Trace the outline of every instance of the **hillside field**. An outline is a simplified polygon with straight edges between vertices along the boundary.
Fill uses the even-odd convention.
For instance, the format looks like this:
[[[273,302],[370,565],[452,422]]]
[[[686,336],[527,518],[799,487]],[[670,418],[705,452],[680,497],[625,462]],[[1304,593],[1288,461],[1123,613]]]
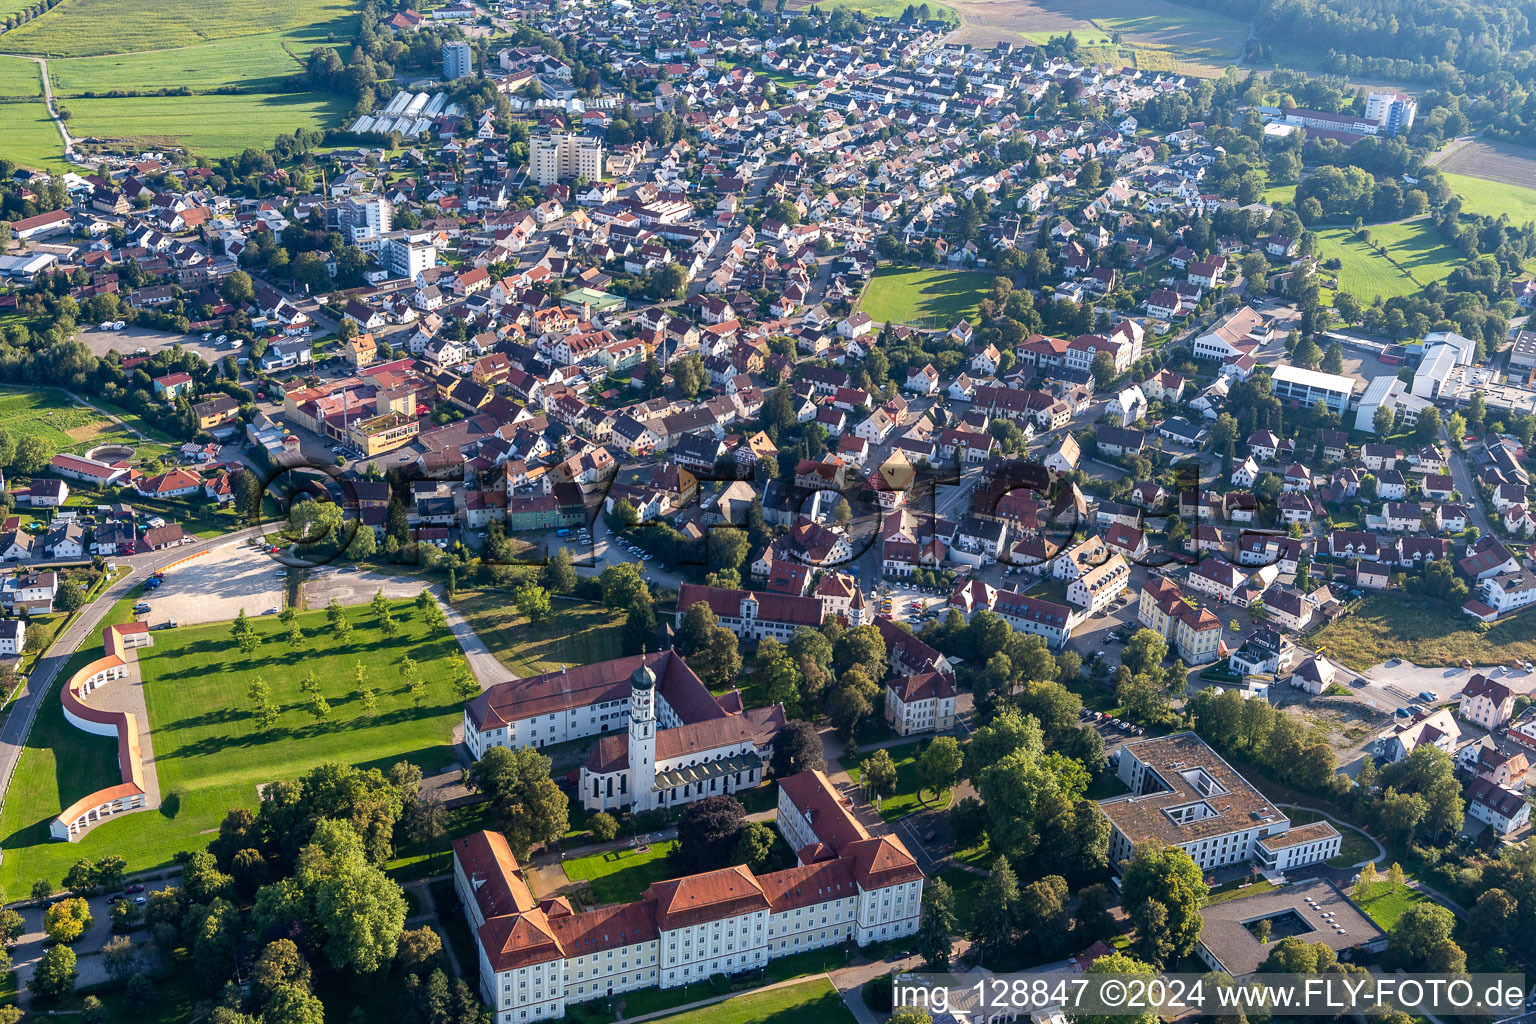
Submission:
[[[39,17],[5,34],[6,52],[52,57],[73,57],[167,49],[211,41],[280,32],[291,34],[297,50],[306,40],[321,41],[333,33],[338,39],[350,36],[355,26],[356,11],[344,0],[318,0],[312,4],[295,0],[210,0],[204,3],[169,5],[154,0],[66,0]],[[179,84],[174,78],[160,84],[169,87]]]
[[[285,45],[302,57],[325,39],[307,41],[301,34],[274,32],[171,49],[49,60],[49,70],[56,96],[71,97],[87,92],[128,91],[152,91],[176,85],[194,90],[211,90],[229,86],[276,91],[279,80],[299,69],[299,63],[283,49]]]
[[[69,100],[71,134],[133,139],[148,145],[182,144],[200,154],[213,157],[237,154],[247,147],[268,150],[277,136],[301,128],[335,127],[351,105],[347,98],[313,93],[282,93],[278,94],[234,94]]]

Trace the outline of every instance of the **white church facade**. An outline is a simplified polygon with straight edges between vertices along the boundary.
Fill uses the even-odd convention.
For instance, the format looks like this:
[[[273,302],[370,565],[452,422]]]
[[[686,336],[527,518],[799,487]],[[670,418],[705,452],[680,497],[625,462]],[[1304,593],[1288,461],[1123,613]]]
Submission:
[[[745,710],[736,691],[716,698],[677,653],[670,651],[613,660],[495,685],[470,702],[465,709],[465,743],[477,759],[492,746],[537,747],[595,736],[600,737],[580,771],[579,790],[583,806],[589,811],[626,809],[641,812],[682,805],[704,797],[755,788],[763,783],[774,740],[786,721],[782,706]]]

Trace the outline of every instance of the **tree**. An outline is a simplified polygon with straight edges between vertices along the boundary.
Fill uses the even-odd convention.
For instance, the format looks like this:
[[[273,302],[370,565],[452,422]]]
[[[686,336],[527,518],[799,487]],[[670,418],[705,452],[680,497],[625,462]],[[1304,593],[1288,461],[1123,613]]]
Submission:
[[[93,874],[96,885],[102,889],[109,892],[120,890],[124,887],[124,877],[127,864],[124,858],[114,855],[108,855],[97,860],[93,866]]]
[[[613,816],[605,812],[597,812],[588,819],[588,826],[594,838],[600,842],[610,842],[618,835],[618,822]]]
[[[75,952],[66,946],[57,945],[46,950],[38,962],[28,983],[29,990],[42,1001],[55,1001],[74,989],[78,976]]]
[[[980,896],[973,912],[971,938],[980,945],[987,955],[1001,955],[1011,949],[1015,935],[1019,894],[1017,878],[1006,857],[999,856],[992,862],[987,880],[983,884]]]
[[[320,933],[320,943],[333,968],[370,975],[393,960],[406,915],[405,900],[398,884],[369,862],[358,834],[345,822],[323,819],[317,823],[311,841],[299,858],[295,879],[312,901],[315,921]]]
[[[107,975],[115,982],[122,983],[141,969],[141,956],[131,940],[124,935],[114,935],[102,948],[103,961]]]
[[[771,827],[761,822],[749,822],[741,829],[732,852],[731,863],[744,865],[755,871],[763,871],[767,869],[773,851],[776,835]]]
[[[1089,973],[1097,974],[1153,976],[1157,973],[1154,966],[1123,953],[1115,953],[1100,957],[1089,967]],[[1156,1024],[1160,1017],[1155,1010],[1148,1009],[1141,1012],[1129,1011],[1117,1014],[1068,1014],[1068,1020],[1073,1024]]]
[[[1352,889],[1352,896],[1357,902],[1366,898],[1377,881],[1377,875],[1373,861],[1367,861],[1359,873]]]
[[[1323,353],[1317,344],[1309,338],[1303,338],[1298,344],[1292,354],[1291,359],[1292,363],[1305,369],[1314,370],[1319,366],[1323,359]]]
[[[44,915],[44,930],[50,940],[56,943],[68,944],[77,941],[92,924],[93,920],[87,901],[80,897],[73,897],[61,901],[48,908]]]
[[[930,743],[918,758],[916,768],[920,793],[925,790],[932,793],[937,797],[947,792],[959,781],[964,758],[959,742],[954,737],[938,737]]]
[[[671,865],[680,874],[693,874],[714,870],[729,864],[740,835],[746,824],[746,812],[738,798],[728,795],[716,795],[688,804],[678,819],[678,842],[669,854]]]
[[[324,1024],[324,1008],[322,1002],[305,988],[290,984],[277,986],[260,1018],[260,1024]]]
[[[550,778],[550,759],[529,748],[514,750],[496,747],[486,751],[484,756],[469,769],[465,779],[471,787],[490,796],[498,826],[504,833],[515,856],[523,861],[535,843],[548,843],[560,838],[568,828],[568,802],[566,796]]]
[[[80,858],[71,867],[66,874],[64,880],[64,886],[78,895],[85,895],[92,891],[96,885],[94,866],[88,858]]]
[[[1426,901],[1409,905],[1389,931],[1390,947],[1395,958],[1404,969],[1411,971],[1437,969],[1430,966],[1437,956],[1443,956],[1442,943],[1450,942],[1456,918],[1450,910],[1432,902]]]
[[[352,627],[341,605],[332,597],[326,609],[327,620],[331,627],[338,643],[344,643],[349,637]]]
[[[793,719],[786,722],[775,739],[771,770],[775,778],[782,778],[799,772],[819,770],[825,767],[822,741],[815,725],[801,720]]]
[[[520,612],[531,623],[540,623],[548,619],[551,611],[550,601],[547,592],[541,587],[530,582],[522,585],[514,592],[514,600]]]
[[[924,886],[921,920],[915,947],[924,958],[927,969],[934,972],[947,972],[950,968],[952,949],[951,936],[959,930],[953,891],[941,877],[934,877]]]
[[[739,675],[742,664],[736,635],[726,627],[714,626],[701,646],[692,649],[689,663],[701,680],[714,689],[726,687]]]
[[[1404,871],[1399,863],[1395,861],[1390,865],[1387,877],[1387,881],[1390,892],[1395,893],[1405,885],[1405,876]]]
[[[1122,656],[1122,662],[1134,675],[1145,674],[1157,679],[1161,679],[1162,663],[1167,656],[1168,648],[1166,640],[1156,632],[1150,629],[1144,628],[1139,630],[1126,642]]]
[[[1390,433],[1395,421],[1394,409],[1387,405],[1377,407],[1372,419],[1373,429],[1378,439],[1384,441]]]
[[[1138,850],[1125,868],[1122,883],[1124,905],[1138,931],[1137,950],[1151,963],[1160,964],[1190,954],[1199,935],[1201,920],[1199,911],[1209,891],[1201,871],[1187,852],[1177,847],[1149,845]]]
[[[896,791],[897,781],[897,769],[887,750],[881,748],[865,759],[860,768],[863,784],[867,793],[875,797],[889,796]]]
[[[1343,373],[1344,368],[1343,361],[1343,351],[1340,342],[1334,340],[1323,357],[1321,368],[1323,372],[1339,375]]]
[[[577,578],[568,549],[560,546],[541,572],[541,584],[552,594],[560,595],[572,593],[577,584]]]
[[[1034,954],[1043,959],[1054,958],[1062,953],[1066,946],[1070,929],[1070,919],[1067,907],[1068,885],[1066,879],[1058,875],[1049,875],[1026,886],[1020,894],[1019,907],[1020,919],[1029,923],[1029,934],[1035,946]]]

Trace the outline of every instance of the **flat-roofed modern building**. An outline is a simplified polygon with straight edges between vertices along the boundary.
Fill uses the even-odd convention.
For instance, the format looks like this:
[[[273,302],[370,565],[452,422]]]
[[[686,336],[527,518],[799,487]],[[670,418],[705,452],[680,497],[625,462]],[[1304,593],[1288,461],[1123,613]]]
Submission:
[[[1296,936],[1310,944],[1321,942],[1347,960],[1353,950],[1376,953],[1386,948],[1388,936],[1356,907],[1334,883],[1323,879],[1311,879],[1243,898],[1218,903],[1201,909],[1202,927],[1195,953],[1212,969],[1238,978],[1256,971],[1280,939]],[[1261,943],[1255,931],[1259,921],[1270,922],[1268,943]]]
[[[1294,402],[1306,410],[1311,408],[1321,399],[1333,413],[1341,416],[1347,411],[1356,383],[1354,378],[1283,364],[1276,367],[1273,372],[1273,393],[1281,399]]]
[[[1254,861],[1267,869],[1281,871],[1323,861],[1338,854],[1342,837],[1325,821],[1299,829],[1298,843],[1282,838],[1293,831],[1288,818],[1192,731],[1130,742],[1121,749],[1117,774],[1131,793],[1100,803],[1112,825],[1108,857],[1117,870],[1144,842],[1182,847],[1203,871]]]

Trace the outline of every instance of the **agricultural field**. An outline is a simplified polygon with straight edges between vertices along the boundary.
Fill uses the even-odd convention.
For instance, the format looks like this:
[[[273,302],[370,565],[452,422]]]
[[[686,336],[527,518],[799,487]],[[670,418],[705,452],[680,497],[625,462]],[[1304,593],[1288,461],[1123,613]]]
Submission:
[[[1118,60],[1121,54],[1135,59],[1138,67],[1181,72],[1215,77],[1234,61],[1246,37],[1246,27],[1232,18],[1162,0],[1093,0],[1085,5],[1062,0],[949,0],[963,22],[957,41],[986,46],[997,41],[1038,44],[1071,31],[1088,59]],[[1113,33],[1121,34],[1118,48],[1110,38]]]
[[[1530,169],[1533,177],[1529,179],[1533,184],[1525,186],[1460,174],[1446,173],[1443,177],[1463,202],[1463,210],[1468,213],[1495,216],[1507,213],[1512,224],[1522,224],[1536,221],[1536,164]]]
[[[1463,261],[1460,254],[1450,247],[1428,219],[1370,226],[1371,242],[1367,243],[1347,228],[1322,229],[1317,232],[1320,259],[1338,258],[1343,266],[1338,273],[1338,290],[1348,291],[1368,304],[1377,295],[1387,298],[1415,293],[1432,281],[1441,280]],[[1390,259],[1375,252],[1375,245],[1386,245]]]
[[[48,65],[55,95],[65,99],[89,92],[104,93],[112,90],[149,92],[169,87],[182,87],[200,91],[235,86],[247,89],[277,91],[279,80],[294,73],[301,66],[285,49],[285,44],[302,58],[324,41],[323,36],[308,44],[296,33],[273,32],[234,40],[225,40],[165,50],[50,60]]]
[[[1536,179],[1536,149],[1508,143],[1476,141],[1452,142],[1432,158],[1432,162],[1443,174],[1471,177],[1516,186],[1528,185]]]
[[[40,67],[35,61],[21,58],[0,57],[0,97],[42,97]]]
[[[974,316],[980,298],[991,283],[991,277],[984,273],[965,271],[950,271],[888,266],[877,269],[862,299],[861,308],[877,321],[885,322],[921,324],[948,329],[959,319]]]
[[[253,624],[264,643],[248,658],[231,643],[229,622],[155,632],[155,645],[139,653],[162,806],[107,822],[73,845],[49,841],[46,827],[56,805],[21,822],[4,819],[10,826],[0,837],[6,856],[0,864],[0,887],[22,892],[38,877],[57,882],[76,859],[118,853],[136,870],[165,864],[174,852],[199,846],[231,807],[256,805],[258,785],[277,778],[292,778],[323,762],[336,761],[386,769],[397,760],[411,760],[430,775],[453,763],[452,730],[462,716],[462,703],[449,683],[449,664],[460,649],[447,632],[432,634],[412,603],[396,602],[392,613],[403,628],[397,638],[384,638],[368,605],[346,609],[354,630],[345,643],[335,641],[322,611],[299,617],[308,644],[295,650],[277,617],[255,617]],[[116,782],[115,756],[104,774],[95,754],[91,771],[80,770],[80,754],[108,742],[64,726],[51,749],[71,767],[67,779],[49,779],[36,768],[18,767],[44,792],[101,785],[100,774]],[[271,730],[261,730],[251,709],[248,687],[258,677],[267,683],[281,714]],[[331,707],[329,718],[317,723],[299,686],[304,673],[312,668]],[[427,694],[418,706],[398,668],[407,654],[417,662]],[[377,692],[378,706],[371,716],[361,709],[353,678],[357,663]]]
[[[351,104],[346,98],[312,93],[273,93],[81,99],[69,99],[71,134],[115,139],[130,138],[151,146],[181,144],[206,157],[236,155],[249,146],[268,150],[277,136],[302,128],[325,128],[337,125]]]
[[[320,0],[316,4],[295,0],[222,0],[190,5],[168,5],[152,0],[67,0],[41,16],[7,33],[4,48],[9,52],[51,57],[75,57],[154,50],[277,32],[292,34],[295,48],[316,45],[332,33],[339,38],[349,37],[355,26],[356,10],[345,0]],[[164,87],[180,84],[173,78],[163,81]]]
[[[104,415],[72,401],[65,392],[48,389],[28,390],[0,389],[0,423],[13,437],[38,436],[55,452],[80,449],[101,441],[105,436],[120,433],[119,429]]]

